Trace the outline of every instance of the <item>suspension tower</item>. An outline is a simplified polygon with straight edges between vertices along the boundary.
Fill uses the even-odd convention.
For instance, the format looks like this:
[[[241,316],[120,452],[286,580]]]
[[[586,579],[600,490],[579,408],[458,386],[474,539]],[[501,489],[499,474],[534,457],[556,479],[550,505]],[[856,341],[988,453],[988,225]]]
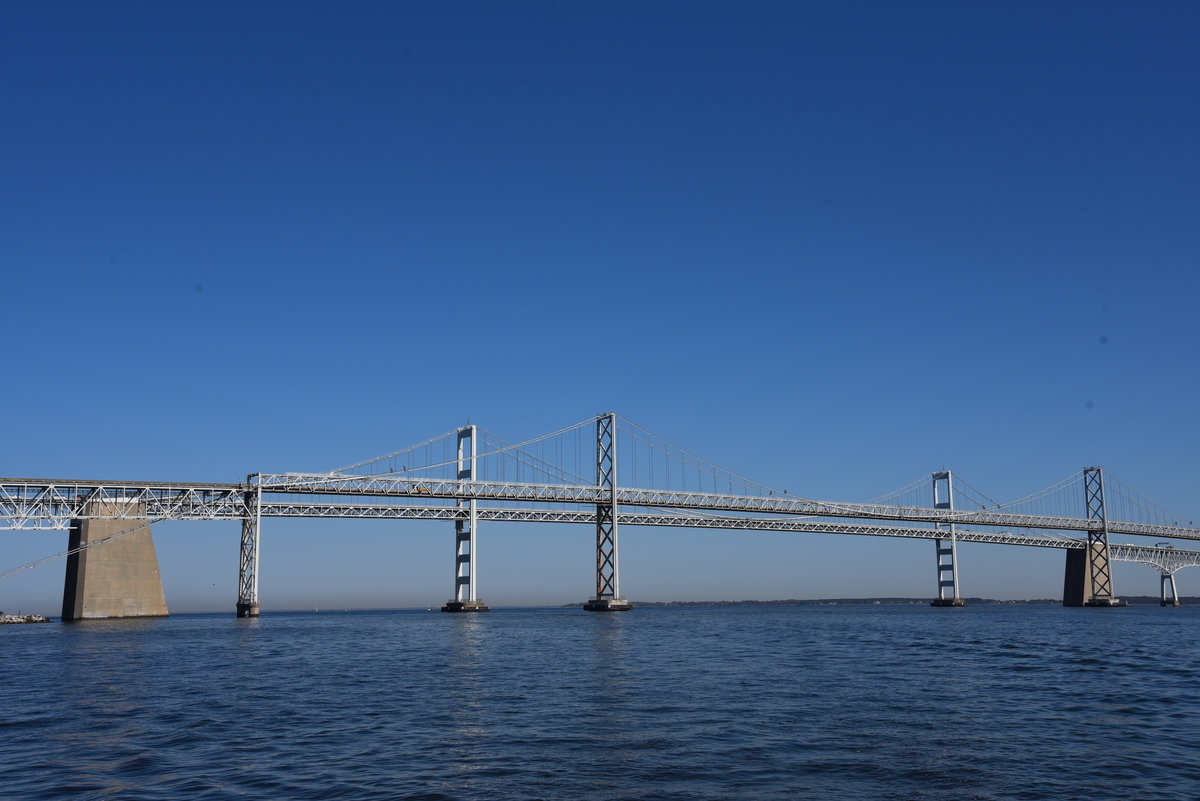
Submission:
[[[616,490],[617,486],[617,428],[615,412],[597,416],[597,485],[607,492],[607,503],[603,500],[596,505],[596,595],[583,605],[586,611],[625,611],[633,608],[631,604],[619,595],[618,537]]]
[[[456,501],[457,508],[467,510],[465,519],[461,517],[455,521],[456,541],[455,570],[455,597],[442,607],[440,611],[458,613],[489,611],[489,607],[477,598],[476,571],[476,535],[478,518],[476,500],[472,499],[468,501]],[[475,425],[469,425],[457,431],[457,479],[473,481],[476,476],[477,437]],[[469,450],[463,443],[469,439]]]
[[[1105,499],[1105,485],[1102,468],[1094,467],[1083,470],[1083,485],[1085,496],[1086,518],[1089,524],[1086,549],[1071,549],[1067,551],[1064,584],[1064,606],[1115,607],[1128,605],[1115,597],[1109,556],[1108,527]]]
[[[964,607],[968,604],[960,597],[957,569],[956,538],[955,523],[935,524],[938,530],[948,530],[948,537],[935,539],[937,586],[938,597],[930,604],[935,607]],[[932,473],[934,508],[954,511],[953,481],[951,471]],[[945,500],[942,500],[942,490],[944,486]]]

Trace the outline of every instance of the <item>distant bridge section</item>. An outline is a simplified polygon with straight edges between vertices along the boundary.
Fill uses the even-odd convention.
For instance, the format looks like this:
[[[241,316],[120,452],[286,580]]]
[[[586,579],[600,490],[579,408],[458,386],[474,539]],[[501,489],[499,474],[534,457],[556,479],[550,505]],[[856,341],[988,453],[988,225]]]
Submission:
[[[882,504],[861,504],[815,501],[789,496],[755,496],[618,488],[614,496],[598,486],[586,485],[489,483],[485,482],[432,481],[388,476],[358,477],[288,474],[284,475],[256,475],[251,477],[264,492],[276,493],[516,502],[597,504],[613,500],[621,506],[651,507],[840,518],[870,519],[941,524],[967,524],[1019,528],[1086,531],[1094,527],[1093,521],[1082,518],[1014,514],[1005,512],[967,511],[901,507]],[[1200,539],[1200,528],[1108,521],[1108,532],[1142,536]]]
[[[0,529],[32,531],[72,530],[83,520],[126,520],[118,534],[73,548],[77,553],[166,520],[239,520],[242,526],[238,614],[257,614],[257,551],[262,518],[299,517],[449,521],[458,531],[455,562],[456,605],[466,612],[487,609],[476,596],[474,541],[479,522],[570,523],[597,526],[597,591],[589,609],[628,609],[619,592],[617,533],[621,525],[818,533],[935,540],[940,606],[962,605],[958,587],[956,543],[960,541],[1056,548],[1068,551],[1065,595],[1091,605],[1117,605],[1108,560],[1142,562],[1161,572],[1165,605],[1168,585],[1175,600],[1174,571],[1200,564],[1200,552],[1168,547],[1108,543],[1109,534],[1200,540],[1200,529],[1166,513],[1095,467],[1019,501],[999,505],[947,472],[936,473],[884,499],[866,503],[814,501],[763,485],[719,468],[609,414],[512,446],[470,425],[417,446],[327,473],[252,474],[242,483],[194,483],[0,478]],[[618,467],[634,486],[617,483]],[[580,475],[594,469],[594,484]]]

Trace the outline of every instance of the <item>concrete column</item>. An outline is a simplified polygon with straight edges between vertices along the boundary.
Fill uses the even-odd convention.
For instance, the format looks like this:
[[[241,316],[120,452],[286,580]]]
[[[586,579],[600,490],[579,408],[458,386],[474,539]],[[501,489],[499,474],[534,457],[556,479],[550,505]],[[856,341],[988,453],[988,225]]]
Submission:
[[[1173,573],[1163,573],[1161,576],[1161,597],[1160,606],[1165,607],[1169,606],[1176,607],[1181,605],[1179,599]],[[1170,586],[1170,597],[1168,598],[1167,587]]]
[[[132,617],[165,617],[168,613],[151,532],[146,519],[134,516],[144,514],[144,508],[127,509],[114,500],[88,503],[85,513],[95,515],[129,515],[122,519],[81,519],[72,521],[69,540],[70,551],[141,526],[145,527],[116,539],[81,550],[68,556],[62,615],[63,621]]]
[[[1091,584],[1087,551],[1083,548],[1071,548],[1066,550],[1066,554],[1063,599],[1063,605],[1070,607],[1081,607],[1091,600]]]

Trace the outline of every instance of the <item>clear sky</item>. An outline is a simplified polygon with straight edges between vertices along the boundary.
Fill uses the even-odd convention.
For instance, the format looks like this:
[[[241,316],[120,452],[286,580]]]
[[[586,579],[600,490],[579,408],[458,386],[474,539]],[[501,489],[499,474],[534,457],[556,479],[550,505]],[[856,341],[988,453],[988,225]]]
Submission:
[[[416,443],[470,420],[513,442],[610,410],[717,464],[809,498],[866,501],[946,466],[997,500],[1025,495],[1095,463],[1184,519],[1200,518],[1196,299],[1200,276],[1200,13],[1197,3],[193,3],[6,3],[0,5],[0,267],[4,271],[3,340],[8,364],[2,475],[236,482],[252,472],[325,470]],[[934,594],[930,542],[626,528],[621,534],[622,590],[646,600]],[[448,524],[268,520],[264,527],[261,595],[265,608],[434,605],[451,596],[453,535]],[[593,591],[593,530],[494,524],[480,531],[480,595],[493,605],[582,601]],[[237,591],[237,525],[173,522],[154,529],[169,604],[174,611],[232,609]],[[960,551],[963,594],[1004,598],[1061,596],[1062,552],[975,545]],[[0,582],[0,609],[58,613],[62,561]],[[0,532],[0,569],[64,549],[67,535]],[[1118,594],[1157,594],[1158,574],[1144,565],[1116,565]],[[1178,574],[1182,594],[1200,594],[1200,568]]]

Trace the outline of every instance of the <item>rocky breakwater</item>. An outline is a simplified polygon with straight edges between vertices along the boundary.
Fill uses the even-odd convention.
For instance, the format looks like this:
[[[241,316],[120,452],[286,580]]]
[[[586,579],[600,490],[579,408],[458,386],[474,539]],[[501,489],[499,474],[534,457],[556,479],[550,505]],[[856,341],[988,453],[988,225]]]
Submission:
[[[46,623],[51,621],[47,618],[40,615],[24,615],[20,614],[16,615],[11,615],[0,612],[0,624]]]

